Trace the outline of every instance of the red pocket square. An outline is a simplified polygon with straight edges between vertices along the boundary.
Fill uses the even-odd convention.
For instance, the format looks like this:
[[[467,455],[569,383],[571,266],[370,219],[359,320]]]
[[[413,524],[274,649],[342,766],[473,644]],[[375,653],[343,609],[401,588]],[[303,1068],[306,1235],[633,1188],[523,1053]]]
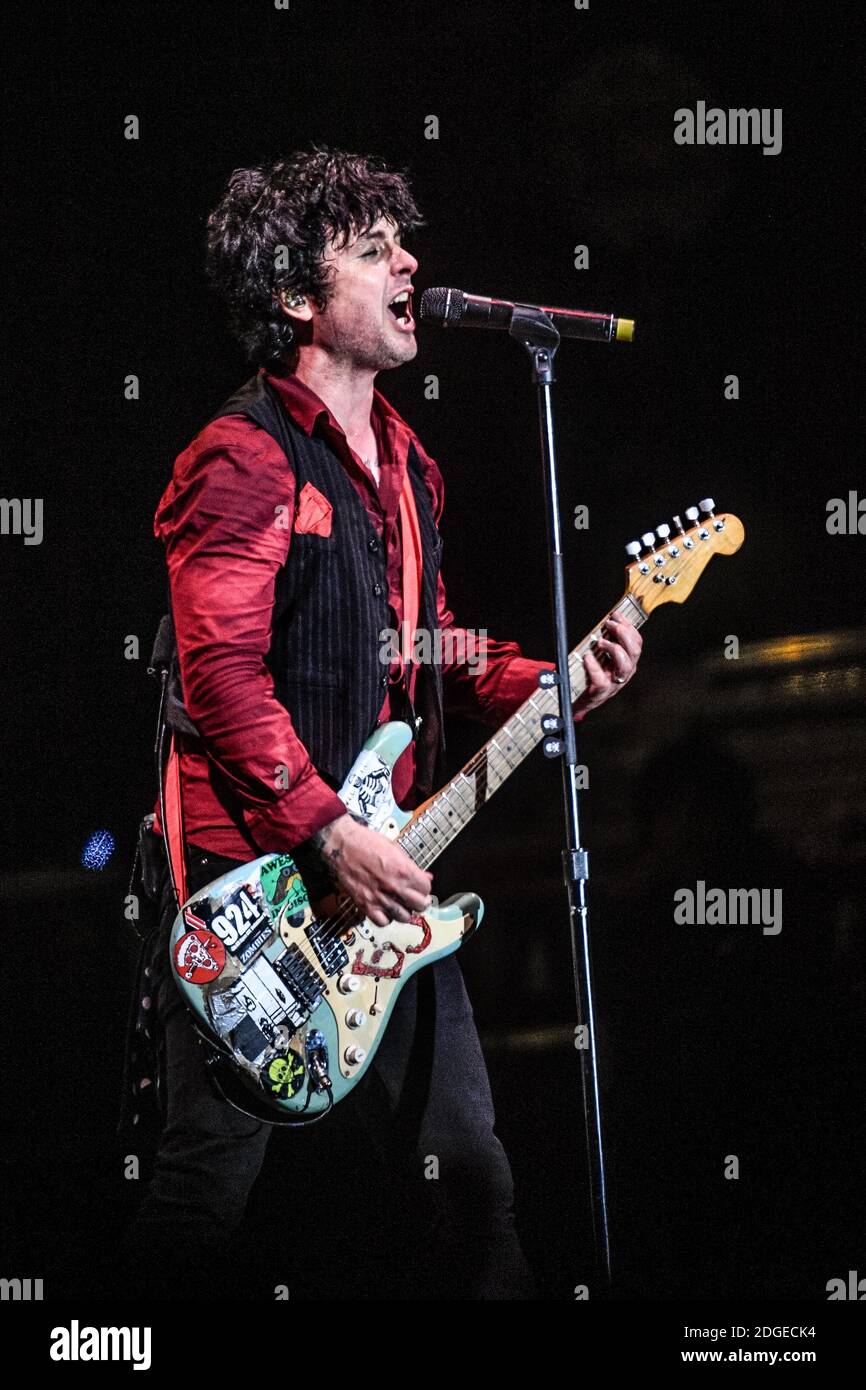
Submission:
[[[332,527],[332,504],[309,482],[303,486],[298,500],[293,527],[293,532],[301,534],[313,534],[325,537],[330,536]]]

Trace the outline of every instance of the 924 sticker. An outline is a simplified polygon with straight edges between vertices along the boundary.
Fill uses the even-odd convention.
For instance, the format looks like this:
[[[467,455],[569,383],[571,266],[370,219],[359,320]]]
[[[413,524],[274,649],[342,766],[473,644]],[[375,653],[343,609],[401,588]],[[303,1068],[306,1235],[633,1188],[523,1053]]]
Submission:
[[[246,965],[269,939],[274,929],[263,900],[260,886],[247,885],[234,893],[210,918],[208,925],[210,930],[242,965]]]

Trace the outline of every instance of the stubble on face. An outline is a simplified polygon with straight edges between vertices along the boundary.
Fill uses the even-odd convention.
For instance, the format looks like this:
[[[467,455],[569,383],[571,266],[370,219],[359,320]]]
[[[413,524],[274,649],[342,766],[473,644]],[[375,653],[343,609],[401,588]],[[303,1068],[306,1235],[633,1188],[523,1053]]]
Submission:
[[[323,258],[330,267],[331,288],[328,306],[319,316],[319,343],[336,362],[344,363],[354,370],[376,372],[395,368],[413,359],[419,351],[415,334],[399,334],[383,317],[388,311],[385,305],[388,277],[368,273],[369,262],[357,254],[360,239],[351,238],[337,250],[331,245]],[[404,278],[409,278],[408,268]]]

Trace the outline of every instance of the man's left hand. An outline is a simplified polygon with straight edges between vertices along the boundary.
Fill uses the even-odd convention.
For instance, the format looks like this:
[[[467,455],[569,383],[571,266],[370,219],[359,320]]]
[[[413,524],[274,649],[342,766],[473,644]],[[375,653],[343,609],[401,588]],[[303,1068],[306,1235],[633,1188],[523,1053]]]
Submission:
[[[601,626],[601,634],[592,651],[583,655],[587,682],[585,689],[574,705],[575,713],[585,713],[601,705],[617,693],[634,675],[642,648],[642,637],[635,627],[627,621],[609,616]]]

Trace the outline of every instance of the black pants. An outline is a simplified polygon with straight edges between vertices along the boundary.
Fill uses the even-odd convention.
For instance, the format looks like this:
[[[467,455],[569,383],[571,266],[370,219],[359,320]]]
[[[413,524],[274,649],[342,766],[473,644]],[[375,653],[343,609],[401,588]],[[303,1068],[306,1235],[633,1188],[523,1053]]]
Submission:
[[[531,1299],[535,1285],[514,1229],[512,1176],[507,1156],[494,1131],[494,1114],[488,1076],[463,978],[455,954],[412,976],[398,997],[386,1032],[365,1078],[318,1126],[289,1133],[236,1112],[214,1089],[188,1008],[167,969],[167,937],[176,912],[166,875],[155,942],[154,1022],[164,1030],[166,1119],[152,1178],[125,1241],[123,1281],[134,1297],[203,1297],[203,1286],[216,1296],[231,1297],[232,1235],[238,1232],[272,1135],[281,1149],[272,1193],[280,1221],[270,1266],[263,1271],[263,1287],[287,1285],[289,1297],[303,1297],[303,1271],[315,1268],[318,1251],[345,1250],[345,1263],[338,1263],[334,1298],[377,1297],[369,1282],[384,1278],[397,1298],[404,1281],[410,1298]],[[236,862],[190,846],[190,893],[234,867]],[[399,1255],[376,1274],[375,1246],[387,1225]],[[279,1249],[279,1241],[294,1247],[298,1223],[307,1233],[307,1248]]]

